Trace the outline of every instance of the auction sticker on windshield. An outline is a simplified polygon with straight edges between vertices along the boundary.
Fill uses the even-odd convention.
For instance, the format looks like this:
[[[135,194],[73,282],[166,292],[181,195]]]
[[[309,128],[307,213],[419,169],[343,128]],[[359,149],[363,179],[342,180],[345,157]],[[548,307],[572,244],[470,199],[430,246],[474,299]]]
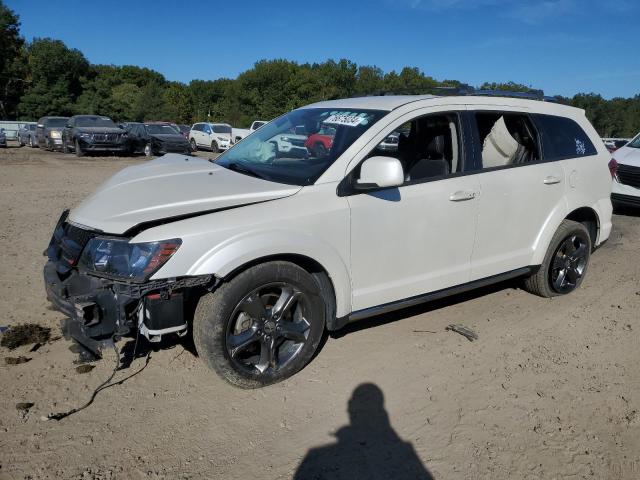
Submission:
[[[353,126],[357,126],[361,124],[367,117],[351,114],[333,114],[324,120],[323,123],[335,125]]]

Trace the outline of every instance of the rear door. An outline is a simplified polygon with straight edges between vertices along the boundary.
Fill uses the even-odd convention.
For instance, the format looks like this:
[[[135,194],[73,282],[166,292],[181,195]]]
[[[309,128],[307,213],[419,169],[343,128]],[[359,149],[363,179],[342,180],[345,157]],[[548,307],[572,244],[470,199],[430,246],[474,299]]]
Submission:
[[[555,210],[566,208],[564,201],[565,173],[561,163],[543,160],[540,136],[533,120],[527,112],[506,108],[498,110],[472,106],[467,117],[474,136],[475,167],[480,185],[479,214],[475,245],[471,263],[471,281],[484,278],[529,266],[540,234]]]

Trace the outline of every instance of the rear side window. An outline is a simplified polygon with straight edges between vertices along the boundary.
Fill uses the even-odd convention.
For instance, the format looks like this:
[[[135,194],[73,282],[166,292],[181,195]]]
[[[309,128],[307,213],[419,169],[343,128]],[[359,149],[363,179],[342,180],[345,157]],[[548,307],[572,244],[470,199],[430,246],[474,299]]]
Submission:
[[[572,119],[550,115],[537,114],[533,116],[540,132],[543,146],[545,160],[556,160],[596,155],[597,151],[588,136],[580,126]]]
[[[475,125],[481,148],[482,169],[484,169],[522,165],[539,162],[540,158],[538,135],[527,114],[511,112],[498,112],[489,111],[475,113]]]

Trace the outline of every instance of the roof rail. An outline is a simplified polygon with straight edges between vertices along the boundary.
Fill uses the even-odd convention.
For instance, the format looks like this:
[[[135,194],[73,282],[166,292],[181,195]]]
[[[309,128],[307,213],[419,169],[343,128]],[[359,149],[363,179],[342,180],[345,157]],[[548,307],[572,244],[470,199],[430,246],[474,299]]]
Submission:
[[[558,98],[556,97],[544,95],[543,90],[532,90],[525,92],[505,90],[489,90],[475,89],[474,87],[464,84],[456,87],[437,87],[437,90],[442,92],[447,95],[464,96],[488,96],[507,97],[528,99],[551,102],[558,102]]]

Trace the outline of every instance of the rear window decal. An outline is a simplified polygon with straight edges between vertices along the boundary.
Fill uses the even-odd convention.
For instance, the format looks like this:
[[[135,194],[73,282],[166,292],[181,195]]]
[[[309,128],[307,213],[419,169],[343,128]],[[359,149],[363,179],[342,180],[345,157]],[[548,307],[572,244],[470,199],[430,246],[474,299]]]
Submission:
[[[580,155],[584,155],[586,152],[586,148],[585,144],[582,140],[578,139],[575,139],[576,149],[576,154]]]

